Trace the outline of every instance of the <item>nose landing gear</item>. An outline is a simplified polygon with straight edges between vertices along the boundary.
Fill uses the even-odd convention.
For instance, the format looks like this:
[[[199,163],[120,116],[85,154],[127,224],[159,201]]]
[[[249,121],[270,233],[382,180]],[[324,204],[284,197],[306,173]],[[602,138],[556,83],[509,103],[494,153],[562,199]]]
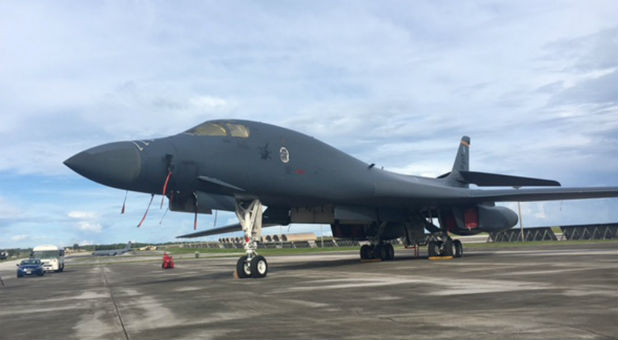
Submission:
[[[246,254],[238,259],[236,267],[236,274],[238,278],[262,278],[266,276],[268,272],[268,264],[266,260],[263,256],[257,254],[257,242],[261,239],[262,217],[262,203],[258,200],[254,200],[250,202],[236,201],[236,213],[243,230],[245,238],[245,242],[244,247]]]

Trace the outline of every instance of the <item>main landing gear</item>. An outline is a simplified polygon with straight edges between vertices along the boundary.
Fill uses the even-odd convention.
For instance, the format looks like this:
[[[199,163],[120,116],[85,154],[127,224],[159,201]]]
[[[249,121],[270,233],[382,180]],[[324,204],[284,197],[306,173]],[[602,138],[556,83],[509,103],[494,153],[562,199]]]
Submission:
[[[444,256],[463,257],[463,247],[461,241],[457,240],[452,240],[449,236],[443,237],[433,237],[427,244],[429,257]]]
[[[262,203],[258,200],[254,200],[250,202],[236,201],[236,214],[239,220],[243,230],[245,238],[245,242],[244,247],[246,254],[237,260],[236,271],[237,278],[262,278],[266,276],[268,271],[268,264],[266,260],[263,256],[257,254],[257,242],[261,239],[262,217]]]
[[[377,244],[367,244],[362,246],[360,250],[360,256],[362,260],[371,259],[379,259],[384,261],[389,260],[394,260],[394,249],[391,243],[379,243]]]

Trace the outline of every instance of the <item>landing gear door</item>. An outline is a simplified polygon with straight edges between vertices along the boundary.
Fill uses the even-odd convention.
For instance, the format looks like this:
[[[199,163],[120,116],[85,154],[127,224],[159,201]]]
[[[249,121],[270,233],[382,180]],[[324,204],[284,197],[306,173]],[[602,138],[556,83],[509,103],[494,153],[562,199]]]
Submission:
[[[422,245],[425,243],[426,237],[424,229],[424,225],[420,223],[414,223],[408,222],[404,224],[406,234],[405,239],[407,246],[418,245]]]

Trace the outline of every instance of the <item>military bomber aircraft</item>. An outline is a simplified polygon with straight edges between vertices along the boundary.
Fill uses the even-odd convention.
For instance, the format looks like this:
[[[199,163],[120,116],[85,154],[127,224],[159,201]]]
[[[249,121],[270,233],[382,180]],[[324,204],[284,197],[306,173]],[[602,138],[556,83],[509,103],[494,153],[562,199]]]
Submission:
[[[618,197],[618,187],[574,188],[546,188],[518,189],[527,186],[539,187],[560,186],[557,181],[469,171],[470,137],[462,137],[451,172],[435,178],[412,176],[387,171],[361,161],[314,138],[292,130],[259,122],[240,120],[215,120],[206,122],[179,134],[159,139],[116,142],[102,145],[80,152],[63,163],[83,176],[99,183],[120,189],[167,196],[171,211],[209,214],[214,210],[235,211],[240,223],[179,236],[189,238],[243,230],[246,255],[239,258],[236,268],[237,277],[265,277],[269,268],[266,259],[256,253],[262,227],[300,223],[330,224],[334,237],[370,241],[359,250],[361,259],[379,258],[387,261],[394,258],[394,249],[388,240],[401,238],[409,245],[418,244],[425,239],[424,230],[432,232],[427,244],[429,256],[461,256],[464,252],[460,241],[450,239],[449,234],[465,235],[509,229],[518,223],[517,214],[504,206],[495,206],[495,202],[555,200],[610,197]],[[469,189],[470,183],[482,187],[515,187],[487,190]]]

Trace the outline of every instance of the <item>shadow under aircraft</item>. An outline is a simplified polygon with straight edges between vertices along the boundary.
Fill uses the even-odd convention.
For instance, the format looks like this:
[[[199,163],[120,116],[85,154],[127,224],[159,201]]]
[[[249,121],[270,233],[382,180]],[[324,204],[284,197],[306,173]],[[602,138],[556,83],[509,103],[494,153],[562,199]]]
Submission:
[[[240,223],[178,236],[188,238],[243,231],[245,255],[238,259],[236,269],[238,277],[266,277],[269,263],[256,252],[263,227],[301,223],[330,224],[333,236],[337,238],[370,241],[360,249],[360,258],[390,260],[394,259],[394,248],[388,241],[401,237],[408,246],[427,243],[429,256],[463,256],[461,241],[451,239],[449,234],[466,235],[509,229],[518,223],[518,215],[506,207],[496,206],[494,202],[555,200],[612,197],[618,197],[618,187],[560,188],[558,181],[470,171],[469,166],[470,137],[464,136],[460,141],[452,170],[436,178],[413,176],[390,172],[361,161],[314,138],[292,130],[258,122],[239,120],[216,120],[206,122],[179,134],[159,139],[126,141],[106,144],[83,151],[66,160],[64,164],[83,176],[102,184],[121,189],[146,193],[160,194],[168,198],[170,211],[195,213],[194,230],[197,225],[197,213],[209,214],[214,210],[235,211]],[[515,187],[485,190],[468,188],[471,183],[479,187]],[[425,234],[425,229],[432,234],[428,239]]]

